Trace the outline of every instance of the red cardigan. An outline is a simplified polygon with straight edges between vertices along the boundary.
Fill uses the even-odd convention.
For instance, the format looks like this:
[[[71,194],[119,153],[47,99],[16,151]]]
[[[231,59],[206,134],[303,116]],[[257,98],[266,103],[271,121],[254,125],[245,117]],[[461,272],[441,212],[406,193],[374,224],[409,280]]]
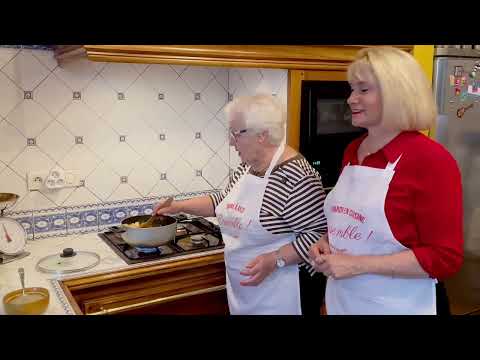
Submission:
[[[463,212],[461,175],[456,161],[443,146],[419,132],[413,131],[406,131],[401,133],[377,152],[366,157],[361,165],[377,168],[385,168],[388,162],[394,162],[400,154],[403,154],[395,169],[395,174],[391,180],[385,203],[385,213],[393,234],[398,241],[412,250],[423,269],[433,278],[444,279],[459,271],[463,261]],[[358,166],[357,150],[362,141],[367,135],[365,134],[348,145],[344,154],[342,168],[348,163]]]

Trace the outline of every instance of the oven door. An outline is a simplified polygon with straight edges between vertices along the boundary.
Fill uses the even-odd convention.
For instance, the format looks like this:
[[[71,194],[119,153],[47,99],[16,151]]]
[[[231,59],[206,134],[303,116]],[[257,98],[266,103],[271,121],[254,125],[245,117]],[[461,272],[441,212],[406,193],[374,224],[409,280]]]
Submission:
[[[366,130],[362,128],[354,127],[351,123],[351,112],[347,102],[351,90],[347,81],[320,81],[302,81],[300,132],[300,151],[314,168],[320,173],[324,187],[327,192],[334,186],[339,177],[344,150],[351,141],[363,134]]]

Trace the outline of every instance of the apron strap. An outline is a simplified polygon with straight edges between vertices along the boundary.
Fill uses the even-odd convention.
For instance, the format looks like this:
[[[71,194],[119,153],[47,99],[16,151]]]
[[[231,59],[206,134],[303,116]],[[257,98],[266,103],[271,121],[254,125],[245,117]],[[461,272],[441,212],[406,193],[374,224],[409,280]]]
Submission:
[[[283,140],[282,142],[276,151],[270,163],[269,167],[266,172],[264,178],[266,180],[268,180],[269,177],[278,160],[279,160],[284,151],[285,147],[285,143]]]
[[[400,154],[396,161],[393,163],[388,163],[385,168],[385,170],[394,170],[396,166],[403,154],[404,153]]]

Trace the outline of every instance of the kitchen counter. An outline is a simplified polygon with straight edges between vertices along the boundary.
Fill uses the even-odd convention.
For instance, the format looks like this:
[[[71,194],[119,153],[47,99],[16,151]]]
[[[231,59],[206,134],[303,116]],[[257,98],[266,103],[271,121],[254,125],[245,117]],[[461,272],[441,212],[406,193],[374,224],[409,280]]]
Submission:
[[[8,292],[21,288],[18,272],[18,267],[23,267],[25,271],[25,287],[46,287],[50,293],[50,303],[45,315],[57,315],[74,314],[63,292],[58,284],[57,279],[70,279],[89,274],[104,273],[127,268],[146,267],[156,264],[189,258],[209,255],[224,252],[220,249],[193,254],[132,265],[127,264],[105,243],[98,236],[96,232],[86,234],[57,237],[28,241],[25,250],[31,253],[27,257],[4,264],[0,264],[0,294],[2,298]],[[93,268],[86,271],[65,275],[46,274],[37,270],[36,265],[41,258],[49,255],[61,253],[63,249],[70,247],[77,251],[89,251],[97,253],[101,260],[99,264]],[[0,314],[5,315],[2,301],[0,307]]]

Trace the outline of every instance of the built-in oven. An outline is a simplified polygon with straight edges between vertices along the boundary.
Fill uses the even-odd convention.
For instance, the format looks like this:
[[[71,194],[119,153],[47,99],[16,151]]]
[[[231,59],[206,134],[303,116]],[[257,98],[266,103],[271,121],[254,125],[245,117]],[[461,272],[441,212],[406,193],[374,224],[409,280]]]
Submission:
[[[300,123],[300,137],[299,150],[309,162],[321,175],[323,185],[327,192],[334,186],[339,177],[344,150],[351,141],[363,134],[367,130],[351,125],[351,110],[347,103],[351,90],[347,81],[303,80],[301,86]]]

